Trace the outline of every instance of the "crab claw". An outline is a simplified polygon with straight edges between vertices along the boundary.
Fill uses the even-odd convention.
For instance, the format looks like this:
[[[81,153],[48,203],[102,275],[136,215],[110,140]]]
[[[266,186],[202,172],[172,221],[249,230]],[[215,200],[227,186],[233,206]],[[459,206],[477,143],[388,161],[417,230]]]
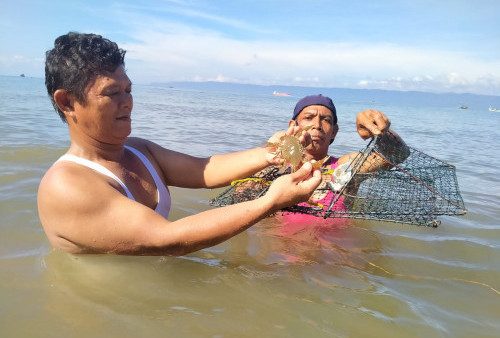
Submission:
[[[328,155],[326,156],[322,159],[313,163],[312,164],[313,168],[318,168],[322,167],[325,162],[329,159],[329,156]]]
[[[307,131],[313,127],[314,126],[310,125],[305,127],[301,129],[299,129],[299,131],[293,136],[296,136],[298,139],[301,135],[302,136],[303,133]]]

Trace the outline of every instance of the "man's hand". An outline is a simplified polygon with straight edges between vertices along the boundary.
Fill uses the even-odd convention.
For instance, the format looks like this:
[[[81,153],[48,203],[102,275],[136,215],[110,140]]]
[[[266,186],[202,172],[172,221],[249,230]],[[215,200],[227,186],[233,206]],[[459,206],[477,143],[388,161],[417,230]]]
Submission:
[[[358,133],[363,140],[374,137],[376,135],[382,135],[389,130],[391,122],[384,114],[377,110],[372,110],[368,109],[357,114],[356,123]]]
[[[278,178],[273,182],[265,196],[265,198],[270,198],[275,206],[276,211],[286,207],[292,206],[301,202],[307,201],[308,199],[321,182],[321,171],[318,169],[313,169],[311,163],[306,162],[302,167],[292,174],[282,176]]]

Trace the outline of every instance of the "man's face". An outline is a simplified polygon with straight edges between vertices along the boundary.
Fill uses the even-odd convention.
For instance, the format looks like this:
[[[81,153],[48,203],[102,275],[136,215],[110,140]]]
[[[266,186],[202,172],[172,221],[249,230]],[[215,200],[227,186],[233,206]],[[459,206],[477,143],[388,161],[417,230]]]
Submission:
[[[312,143],[305,149],[306,155],[312,159],[319,160],[327,156],[330,143],[334,138],[338,131],[338,126],[333,124],[333,117],[332,112],[328,108],[321,105],[312,105],[303,109],[296,119],[296,124],[302,129],[308,126],[313,126],[308,131],[312,138]]]
[[[88,85],[86,89],[86,104],[75,102],[75,112],[74,117],[69,117],[80,131],[101,142],[114,144],[112,143],[124,141],[131,131],[131,113],[133,105],[133,101],[131,93],[131,82],[125,72],[123,66],[119,66],[113,73],[108,73],[105,75],[98,75],[95,80]]]

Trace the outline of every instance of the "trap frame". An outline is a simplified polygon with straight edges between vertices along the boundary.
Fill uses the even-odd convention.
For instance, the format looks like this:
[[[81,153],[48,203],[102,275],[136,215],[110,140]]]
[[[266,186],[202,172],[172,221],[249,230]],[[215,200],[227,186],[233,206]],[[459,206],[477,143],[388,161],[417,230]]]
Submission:
[[[301,213],[326,218],[343,217],[387,221],[436,227],[441,223],[436,216],[447,215],[464,215],[466,211],[459,189],[454,166],[444,162],[406,145],[395,145],[390,138],[379,138],[375,136],[351,161],[336,169],[330,170],[322,168],[322,182],[308,202],[283,209],[283,213]],[[229,188],[209,202],[214,206],[224,206],[255,199],[265,194],[272,182],[281,175],[290,174],[290,169],[284,170],[278,167],[272,166],[250,177],[232,182]],[[375,162],[382,159],[389,170],[374,169]]]

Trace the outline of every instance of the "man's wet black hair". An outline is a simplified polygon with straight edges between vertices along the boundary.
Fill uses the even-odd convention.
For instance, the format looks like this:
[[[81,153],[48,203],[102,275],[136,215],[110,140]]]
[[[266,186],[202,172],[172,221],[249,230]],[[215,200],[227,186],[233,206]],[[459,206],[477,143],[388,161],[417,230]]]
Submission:
[[[124,65],[124,57],[126,52],[118,47],[116,43],[95,34],[83,34],[74,32],[70,32],[57,38],[54,43],[54,48],[46,52],[45,75],[45,82],[48,94],[55,109],[58,113],[63,121],[66,122],[66,117],[54,101],[54,94],[57,89],[64,89],[76,96],[79,103],[86,104],[86,99],[85,90],[89,83],[95,79],[98,75],[103,75],[109,72],[113,72],[120,66]]]

